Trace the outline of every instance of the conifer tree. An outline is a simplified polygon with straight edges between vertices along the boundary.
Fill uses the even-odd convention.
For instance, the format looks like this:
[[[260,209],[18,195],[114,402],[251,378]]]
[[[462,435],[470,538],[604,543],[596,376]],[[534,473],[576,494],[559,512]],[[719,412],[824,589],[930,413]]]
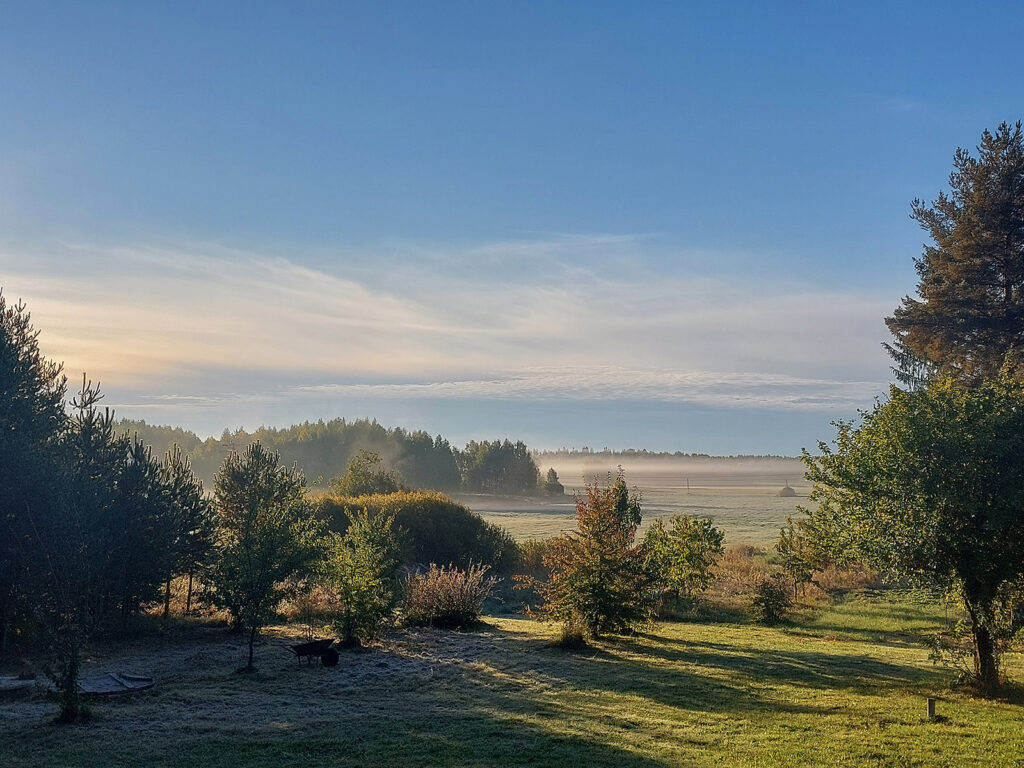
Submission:
[[[212,553],[216,529],[216,519],[212,504],[205,496],[202,482],[192,472],[190,461],[175,443],[167,453],[160,467],[161,478],[168,495],[172,523],[171,554],[166,566],[164,616],[169,615],[170,581],[174,576],[188,575],[188,583],[186,599],[186,612],[191,610],[193,583],[195,573],[207,564]]]
[[[48,468],[54,457],[54,446],[67,421],[64,409],[66,382],[61,365],[51,362],[41,354],[38,343],[39,332],[32,326],[30,314],[21,302],[10,306],[0,290],[0,652],[6,647],[15,613],[25,614],[26,573],[36,556],[36,541],[30,521],[44,512],[52,473]]]
[[[253,670],[254,646],[260,630],[272,619],[281,600],[292,593],[295,578],[303,575],[318,555],[317,545],[318,525],[305,498],[304,478],[298,471],[280,466],[278,454],[267,450],[257,441],[242,454],[230,454],[215,480],[215,504],[219,515],[215,562],[209,574],[214,587],[212,601],[231,612],[237,624],[248,631],[248,670]]]
[[[904,384],[919,385],[936,375],[950,376],[960,381],[973,382],[1007,373],[1018,377],[1024,374],[1024,140],[1020,121],[1014,126],[1003,122],[995,132],[984,131],[975,156],[963,148],[956,150],[949,194],[943,192],[929,205],[918,199],[912,203],[912,214],[933,241],[914,262],[919,276],[916,298],[906,297],[886,323],[896,340],[886,347],[896,362],[895,373]]]

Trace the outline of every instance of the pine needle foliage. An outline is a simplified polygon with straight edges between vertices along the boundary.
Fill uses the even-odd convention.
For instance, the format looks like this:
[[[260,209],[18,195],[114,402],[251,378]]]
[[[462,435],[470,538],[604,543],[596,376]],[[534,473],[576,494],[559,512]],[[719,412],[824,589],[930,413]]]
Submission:
[[[886,347],[896,363],[894,370],[900,382],[915,389],[936,376],[947,376],[971,383],[1005,374],[1024,376],[1024,138],[1021,123],[1001,124],[994,132],[984,131],[975,156],[963,148],[956,150],[949,194],[943,192],[930,204],[914,199],[911,215],[932,238],[915,264],[919,279],[916,298],[906,297],[886,323],[896,340]]]
[[[212,603],[230,611],[236,623],[248,631],[248,670],[253,669],[254,646],[260,630],[274,617],[278,604],[293,592],[296,579],[306,574],[319,554],[318,536],[320,527],[305,499],[304,479],[298,471],[279,466],[279,455],[256,442],[242,454],[232,454],[226,460],[215,481],[215,505],[219,514],[215,562],[208,575],[214,587]]]

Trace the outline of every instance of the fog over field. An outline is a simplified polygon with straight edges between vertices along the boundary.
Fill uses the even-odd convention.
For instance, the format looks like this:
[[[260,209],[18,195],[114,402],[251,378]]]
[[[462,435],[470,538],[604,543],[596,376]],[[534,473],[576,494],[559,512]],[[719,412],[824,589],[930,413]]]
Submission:
[[[770,487],[777,490],[784,485],[801,482],[806,468],[800,459],[789,457],[722,457],[700,456],[622,456],[601,453],[581,458],[578,454],[544,453],[536,456],[542,473],[552,466],[566,486],[580,486],[585,482],[604,479],[608,474],[615,475],[620,465],[631,485],[669,490],[675,488],[685,491],[688,483],[691,490],[701,487]]]
[[[573,494],[587,482],[604,481],[621,467],[628,484],[639,489],[643,500],[644,528],[655,518],[680,514],[711,517],[726,534],[726,543],[745,543],[764,546],[773,543],[787,516],[796,515],[798,505],[805,504],[809,486],[804,480],[805,467],[799,459],[786,457],[623,456],[600,454],[582,457],[578,454],[547,453],[536,456],[542,474],[554,467],[566,489],[566,499],[553,502],[463,495],[460,499],[489,520],[505,527],[518,539],[552,536],[573,529],[575,525]],[[797,497],[779,497],[779,492],[788,484],[797,493]]]

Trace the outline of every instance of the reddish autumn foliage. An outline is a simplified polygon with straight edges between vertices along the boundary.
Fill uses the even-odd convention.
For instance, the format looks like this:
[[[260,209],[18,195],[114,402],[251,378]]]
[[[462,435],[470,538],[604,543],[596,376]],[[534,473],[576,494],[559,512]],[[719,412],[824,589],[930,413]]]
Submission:
[[[544,564],[551,576],[546,580],[518,576],[519,583],[537,590],[543,604],[532,613],[541,619],[582,626],[593,636],[626,630],[650,617],[653,603],[651,579],[646,571],[644,545],[636,543],[636,534],[640,521],[640,499],[636,493],[630,493],[621,472],[614,482],[603,487],[596,483],[588,484],[576,500],[578,531],[567,533],[554,540],[544,558]]]

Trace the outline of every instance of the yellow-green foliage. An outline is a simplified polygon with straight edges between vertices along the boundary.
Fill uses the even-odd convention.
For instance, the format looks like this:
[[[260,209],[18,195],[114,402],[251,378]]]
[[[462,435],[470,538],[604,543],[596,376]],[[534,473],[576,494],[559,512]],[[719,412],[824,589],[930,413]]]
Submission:
[[[328,583],[337,596],[339,607],[333,625],[340,640],[347,645],[373,638],[379,626],[389,618],[397,600],[397,571],[399,564],[398,540],[393,530],[393,518],[386,514],[371,515],[365,510],[352,514],[345,534],[332,534],[329,552],[324,568]]]
[[[326,495],[315,501],[320,515],[336,532],[344,532],[348,524],[347,515],[365,509],[371,517],[383,514],[394,518],[395,527],[403,542],[403,555],[406,563],[426,565],[432,563],[468,568],[471,563],[488,565],[500,572],[513,568],[518,558],[518,548],[506,531],[498,526],[487,522],[463,505],[436,491],[403,491],[395,493],[347,497]]]

